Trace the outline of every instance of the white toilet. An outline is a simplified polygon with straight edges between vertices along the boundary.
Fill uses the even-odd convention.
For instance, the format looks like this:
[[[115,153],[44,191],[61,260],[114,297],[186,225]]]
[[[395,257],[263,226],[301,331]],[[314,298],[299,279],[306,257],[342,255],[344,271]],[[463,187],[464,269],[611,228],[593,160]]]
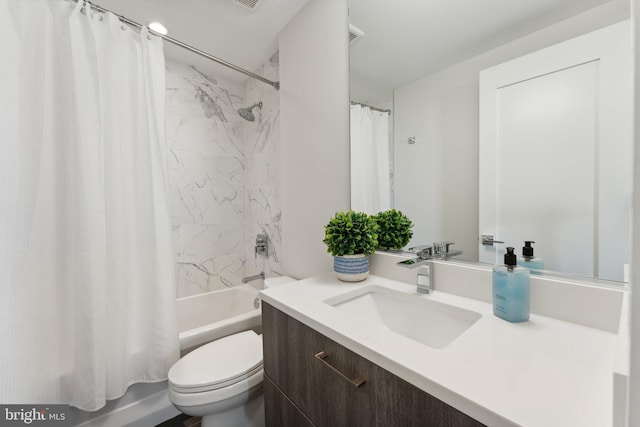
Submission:
[[[263,367],[262,336],[250,330],[231,335],[206,344],[187,354],[172,366],[168,374],[169,396],[172,403],[184,414],[202,417],[202,427],[261,427],[265,426],[263,391]],[[288,283],[295,280],[286,276],[265,280],[265,288]]]

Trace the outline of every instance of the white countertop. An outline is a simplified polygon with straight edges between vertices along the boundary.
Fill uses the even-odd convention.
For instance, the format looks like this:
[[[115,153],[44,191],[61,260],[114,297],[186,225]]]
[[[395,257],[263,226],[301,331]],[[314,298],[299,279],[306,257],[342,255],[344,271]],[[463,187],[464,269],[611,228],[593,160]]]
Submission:
[[[264,301],[464,413],[489,426],[582,427],[604,427],[612,425],[613,368],[617,334],[534,314],[528,322],[513,324],[493,316],[491,304],[438,291],[428,295],[417,294],[415,286],[372,275],[363,282],[348,284],[338,281],[333,272],[260,292]],[[323,300],[368,284],[374,284],[472,310],[481,313],[483,317],[444,349],[434,349],[383,328],[375,329],[363,319],[327,304]]]

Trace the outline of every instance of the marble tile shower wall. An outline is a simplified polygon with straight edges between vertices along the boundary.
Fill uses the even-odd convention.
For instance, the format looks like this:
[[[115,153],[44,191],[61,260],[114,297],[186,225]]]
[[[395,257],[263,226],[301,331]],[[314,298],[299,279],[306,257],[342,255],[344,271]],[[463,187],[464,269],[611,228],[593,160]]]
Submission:
[[[245,84],[245,98],[248,106],[262,100],[263,108],[254,110],[256,121],[244,123],[245,136],[246,182],[245,203],[247,215],[246,222],[246,270],[248,276],[264,272],[267,277],[277,275],[280,270],[279,256],[281,245],[281,213],[279,196],[280,164],[280,117],[279,92],[256,80],[248,79]],[[279,77],[279,58],[276,52],[256,73],[274,81]],[[268,258],[260,255],[256,257],[254,249],[256,234],[267,234],[269,241]]]
[[[254,257],[255,230],[261,230],[278,237],[271,242],[279,242],[279,221],[275,224],[262,210],[266,204],[277,206],[277,173],[267,161],[277,156],[279,117],[278,93],[267,86],[265,91],[249,83],[244,84],[205,73],[189,65],[167,61],[166,88],[166,135],[169,148],[169,184],[174,243],[176,254],[177,298],[241,284],[242,278],[260,271],[270,272],[274,270],[270,265],[271,254],[277,254],[277,244],[271,249],[269,260]],[[255,109],[256,121],[251,123],[244,120],[237,113],[237,109],[251,104],[262,99],[264,107],[262,111]],[[277,75],[277,56],[262,68]],[[280,219],[278,208],[274,217]],[[256,203],[263,207],[255,208]]]

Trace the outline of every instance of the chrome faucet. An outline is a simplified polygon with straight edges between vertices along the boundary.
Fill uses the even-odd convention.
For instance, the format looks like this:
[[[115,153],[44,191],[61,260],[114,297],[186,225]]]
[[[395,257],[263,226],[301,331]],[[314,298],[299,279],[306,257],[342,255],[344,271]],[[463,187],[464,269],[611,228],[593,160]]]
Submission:
[[[243,278],[242,281],[242,283],[246,283],[245,284],[252,281],[261,279],[264,280],[265,278],[265,274],[264,272],[260,272],[259,274]]]
[[[433,248],[430,246],[422,245],[410,248],[409,247],[409,251],[416,254],[417,256],[416,258],[408,259],[398,262],[397,265],[403,267],[412,269],[420,266],[425,264],[429,260],[433,259]]]
[[[412,269],[423,265],[427,260],[436,259],[445,260],[451,257],[463,254],[462,250],[451,250],[450,246],[454,244],[453,242],[436,242],[431,246],[421,245],[407,249],[411,252],[416,254],[417,258],[403,260],[397,263],[398,266]]]
[[[433,289],[433,263],[430,261],[425,263],[426,264],[419,267],[417,274],[417,292],[420,293],[429,294]]]
[[[433,284],[433,264],[432,259],[434,258],[432,246],[421,245],[416,247],[409,248],[409,250],[417,255],[417,258],[408,259],[398,262],[396,265],[412,269],[418,267],[417,276],[417,293],[429,294],[434,289]]]
[[[409,251],[415,253],[418,257],[399,261],[396,265],[412,269],[418,267],[417,276],[417,293],[429,294],[434,289],[433,282],[433,259],[445,260],[451,257],[463,254],[462,250],[451,250],[450,246],[454,244],[453,242],[437,242],[430,246],[425,245],[409,248]]]

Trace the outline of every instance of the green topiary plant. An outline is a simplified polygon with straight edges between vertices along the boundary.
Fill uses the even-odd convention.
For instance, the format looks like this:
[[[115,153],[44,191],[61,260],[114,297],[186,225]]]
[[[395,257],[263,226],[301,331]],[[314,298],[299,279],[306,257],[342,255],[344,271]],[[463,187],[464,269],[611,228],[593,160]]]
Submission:
[[[378,226],[378,241],[379,247],[389,249],[400,250],[408,244],[413,234],[412,230],[413,224],[409,218],[400,211],[393,209],[381,212],[374,216]]]
[[[327,246],[327,252],[335,256],[362,254],[368,255],[374,252],[378,245],[377,234],[377,224],[375,218],[362,212],[356,212],[351,210],[347,212],[337,212],[325,227],[325,238],[323,241]]]

